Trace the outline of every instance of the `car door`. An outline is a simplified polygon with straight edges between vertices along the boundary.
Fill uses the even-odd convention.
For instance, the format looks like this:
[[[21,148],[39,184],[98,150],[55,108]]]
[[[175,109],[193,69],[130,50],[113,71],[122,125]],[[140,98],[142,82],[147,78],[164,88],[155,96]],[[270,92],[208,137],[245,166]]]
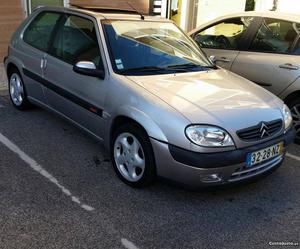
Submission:
[[[103,69],[102,57],[100,51],[99,40],[99,33],[97,23],[95,19],[87,16],[79,16],[71,14],[65,14],[57,30],[57,34],[53,40],[47,59],[47,63],[44,74],[45,82],[43,83],[47,86],[46,96],[52,108],[78,125],[97,136],[99,138],[103,138],[103,120],[102,115],[107,86],[107,80],[80,74],[74,72],[73,67],[78,61],[86,61],[93,62],[97,68]]]
[[[26,90],[29,98],[32,98],[36,101],[46,103],[46,101],[43,90],[42,86],[40,83],[40,79],[43,78],[43,72],[45,61],[52,34],[55,29],[57,23],[61,16],[59,13],[51,12],[41,12],[36,15],[26,28],[23,34],[22,33],[23,38],[19,45],[19,51],[22,51],[19,56],[22,61],[24,66],[23,71],[25,79],[24,80],[26,83]]]
[[[241,51],[230,70],[262,86],[277,95],[278,95],[300,76],[300,60],[298,55],[297,57],[297,48],[295,48],[296,41],[299,37],[300,25],[292,22],[277,19],[265,18],[261,20],[261,24],[256,34],[252,43],[247,51]]]
[[[247,35],[247,31],[253,21],[253,17],[237,17],[223,20],[212,25],[193,34],[192,36],[196,43],[206,52],[208,56],[214,56],[217,64],[222,67],[229,70],[239,53],[240,45],[243,38]]]

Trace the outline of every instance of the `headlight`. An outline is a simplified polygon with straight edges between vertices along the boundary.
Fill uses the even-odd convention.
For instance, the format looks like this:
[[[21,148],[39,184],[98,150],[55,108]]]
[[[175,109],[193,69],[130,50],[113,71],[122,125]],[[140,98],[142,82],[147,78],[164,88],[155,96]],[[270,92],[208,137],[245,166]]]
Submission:
[[[219,147],[234,146],[234,143],[232,139],[228,133],[224,130],[220,128],[212,126],[200,125],[191,125],[193,126],[188,126],[185,131],[187,138],[192,142],[198,145],[208,147]]]
[[[292,120],[292,115],[289,109],[285,104],[283,107],[282,113],[283,111],[284,122],[285,126],[285,130],[289,129],[291,127],[293,119]]]

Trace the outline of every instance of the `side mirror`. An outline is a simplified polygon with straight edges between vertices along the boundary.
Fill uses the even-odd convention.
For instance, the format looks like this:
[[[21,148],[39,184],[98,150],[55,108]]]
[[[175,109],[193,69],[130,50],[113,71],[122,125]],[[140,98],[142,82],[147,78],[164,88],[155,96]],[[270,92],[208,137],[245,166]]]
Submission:
[[[212,55],[210,56],[209,57],[209,58],[214,65],[216,65],[216,60],[217,62],[216,57],[217,56]]]
[[[79,74],[85,75],[93,77],[97,77],[103,79],[105,78],[105,74],[104,70],[99,69],[98,70],[96,66],[93,62],[85,61],[81,61],[77,63],[73,67],[73,71]]]

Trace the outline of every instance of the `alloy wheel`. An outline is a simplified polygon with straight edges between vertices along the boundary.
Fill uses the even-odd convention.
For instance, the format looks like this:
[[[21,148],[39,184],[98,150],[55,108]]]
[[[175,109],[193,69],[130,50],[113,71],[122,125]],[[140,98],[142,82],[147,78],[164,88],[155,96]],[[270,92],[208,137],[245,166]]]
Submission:
[[[133,135],[127,132],[120,134],[116,139],[114,145],[114,158],[117,168],[123,177],[127,180],[131,182],[135,182],[139,181],[142,177],[144,173],[145,169],[145,158],[143,149],[140,143],[137,138]]]
[[[21,106],[23,102],[24,96],[24,90],[23,83],[20,77],[17,73],[13,73],[10,78],[10,84],[9,89],[11,98],[13,102],[16,106]]]
[[[293,119],[293,124],[296,130],[296,139],[299,139],[300,141],[300,104],[298,104],[294,106],[291,109],[291,111]]]

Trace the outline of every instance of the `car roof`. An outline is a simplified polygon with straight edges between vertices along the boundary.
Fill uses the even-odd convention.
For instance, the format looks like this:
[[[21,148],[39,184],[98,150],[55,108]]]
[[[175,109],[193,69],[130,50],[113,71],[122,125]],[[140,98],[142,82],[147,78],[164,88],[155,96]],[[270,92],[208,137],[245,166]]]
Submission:
[[[36,10],[40,12],[43,11],[55,11],[64,13],[68,13],[72,12],[85,14],[100,19],[104,19],[125,20],[141,20],[141,14],[137,13],[133,10],[110,9],[106,8],[84,8],[72,7],[68,8],[64,7],[47,7],[41,6],[36,8]],[[143,15],[146,21],[159,21],[157,22],[165,21],[171,22],[173,21],[157,16]]]
[[[288,20],[296,22],[300,22],[300,15],[298,14],[294,14],[281,12],[275,11],[266,11],[262,12],[254,11],[249,11],[247,12],[242,12],[229,15],[227,15],[232,17],[239,16],[252,16],[263,17],[280,19],[284,20]]]
[[[189,32],[189,34],[192,34],[197,31],[201,29],[223,20],[242,16],[245,17],[249,16],[250,17],[262,17],[278,19],[294,22],[296,22],[300,23],[300,15],[298,14],[293,14],[281,12],[273,11],[257,12],[259,11],[249,11],[245,12],[241,12],[235,13],[229,15],[221,16],[208,22],[202,24],[195,29]]]

